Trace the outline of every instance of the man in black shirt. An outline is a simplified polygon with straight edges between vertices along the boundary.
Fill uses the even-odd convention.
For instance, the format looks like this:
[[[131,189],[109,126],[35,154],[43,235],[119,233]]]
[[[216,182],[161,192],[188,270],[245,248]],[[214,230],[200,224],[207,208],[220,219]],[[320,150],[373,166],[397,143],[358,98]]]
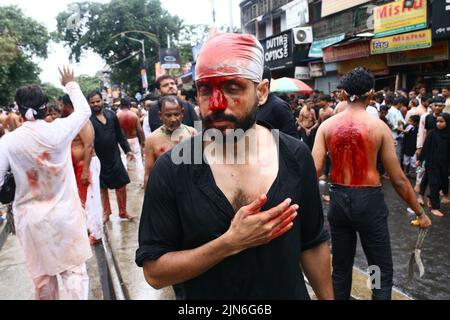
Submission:
[[[178,91],[175,78],[170,75],[163,75],[156,80],[156,87],[158,91],[159,96],[177,95]],[[196,126],[194,122],[199,120],[194,108],[189,102],[183,100],[182,104],[184,112],[183,124],[192,127]],[[159,109],[158,105],[154,105],[149,108],[148,114],[148,119],[151,131],[155,131],[163,125],[159,115]]]
[[[127,140],[121,128],[116,114],[112,111],[108,110],[104,110],[104,106],[102,96],[100,92],[93,92],[88,95],[88,101],[91,107],[93,113],[90,119],[95,131],[94,149],[101,163],[100,182],[102,203],[103,209],[104,223],[108,222],[111,214],[111,208],[109,198],[108,189],[115,189],[116,193],[119,210],[119,217],[125,219],[133,219],[128,215],[126,206],[127,200],[126,186],[130,181],[127,171],[124,166],[122,161],[118,145],[119,143],[130,162],[134,157]]]
[[[309,299],[302,272],[306,275],[319,299],[333,299],[328,241],[329,235],[324,229],[320,196],[312,158],[307,148],[302,142],[276,130],[272,131],[255,123],[257,106],[265,103],[268,93],[268,81],[262,79],[264,58],[262,46],[254,36],[237,34],[220,34],[211,38],[204,46],[198,59],[196,68],[198,95],[204,129],[204,134],[185,141],[158,158],[148,182],[139,229],[139,247],[136,253],[136,263],[144,269],[145,278],[150,285],[157,288],[173,285],[178,299]]]
[[[299,137],[297,129],[296,120],[290,108],[289,104],[277,96],[273,93],[269,93],[266,103],[258,107],[257,118],[258,121],[263,121],[269,124],[273,129],[277,129],[295,138],[299,139]],[[269,89],[270,87],[271,75],[271,71],[268,67],[264,67],[263,79],[267,79],[269,82]]]

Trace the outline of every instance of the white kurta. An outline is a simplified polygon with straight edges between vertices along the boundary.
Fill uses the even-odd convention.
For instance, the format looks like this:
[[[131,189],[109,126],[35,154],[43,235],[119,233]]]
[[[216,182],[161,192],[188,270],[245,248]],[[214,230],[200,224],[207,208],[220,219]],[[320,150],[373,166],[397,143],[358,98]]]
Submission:
[[[71,158],[71,142],[87,122],[91,114],[90,108],[78,85],[72,81],[66,87],[74,106],[74,111],[69,117],[48,123],[43,120],[27,121],[19,128],[3,137],[0,141],[0,187],[3,183],[5,172],[10,168],[14,176],[16,184],[16,192],[13,207],[17,237],[24,250],[28,270],[33,278],[44,275],[56,275],[72,267],[80,265],[92,256],[86,228],[86,218],[78,194]]]

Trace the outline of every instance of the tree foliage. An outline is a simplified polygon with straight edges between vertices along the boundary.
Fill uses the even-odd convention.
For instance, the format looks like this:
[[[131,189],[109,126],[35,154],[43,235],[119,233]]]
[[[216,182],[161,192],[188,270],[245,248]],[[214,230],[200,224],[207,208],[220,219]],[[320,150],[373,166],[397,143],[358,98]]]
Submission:
[[[84,95],[86,95],[86,96],[93,91],[101,89],[100,88],[100,79],[96,77],[93,77],[85,75],[82,75],[78,77],[77,76],[76,80],[80,87]]]
[[[49,100],[50,101],[54,100],[52,101],[58,100],[60,96],[64,95],[64,91],[50,83],[45,83],[41,85],[41,86],[44,92],[47,96]]]
[[[59,14],[57,18],[58,31],[56,38],[70,48],[72,59],[79,61],[82,54],[85,50],[91,49],[102,57],[111,67],[111,79],[113,83],[128,83],[134,91],[141,87],[140,76],[140,69],[143,65],[142,54],[138,54],[134,57],[118,63],[133,54],[141,50],[141,44],[126,37],[121,37],[120,34],[127,31],[141,31],[153,34],[156,37],[148,37],[141,33],[126,33],[130,37],[145,41],[145,52],[147,60],[147,73],[151,81],[154,74],[154,65],[159,59],[159,47],[167,47],[167,35],[171,35],[176,41],[183,26],[182,22],[177,16],[173,16],[163,9],[159,0],[113,0],[108,3],[82,2],[77,3],[80,9],[80,17],[78,25],[68,27],[67,20],[74,13],[69,9]],[[119,36],[113,38],[114,34]]]
[[[12,102],[13,97],[17,88],[26,84],[39,82],[38,76],[40,71],[37,65],[30,59],[34,56],[43,58],[47,58],[47,45],[50,39],[47,29],[41,24],[23,14],[22,10],[15,6],[0,6],[0,105],[5,105]]]

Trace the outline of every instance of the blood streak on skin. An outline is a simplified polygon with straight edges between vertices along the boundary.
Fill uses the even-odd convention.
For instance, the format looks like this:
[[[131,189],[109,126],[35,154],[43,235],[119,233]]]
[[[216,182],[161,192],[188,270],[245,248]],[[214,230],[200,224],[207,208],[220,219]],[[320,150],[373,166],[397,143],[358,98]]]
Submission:
[[[39,178],[38,171],[33,169],[28,171],[27,172],[27,178],[30,186],[34,189],[39,188]]]
[[[330,132],[327,138],[327,143],[332,161],[332,170],[330,175],[332,183],[350,186],[360,186],[377,184],[377,181],[370,181],[369,169],[370,165],[368,155],[368,151],[372,150],[372,143],[368,138],[368,133],[364,124],[358,124],[354,123],[350,120],[343,123]]]
[[[120,124],[126,136],[132,136],[134,133],[136,122],[136,121],[135,117],[127,112],[119,117]]]

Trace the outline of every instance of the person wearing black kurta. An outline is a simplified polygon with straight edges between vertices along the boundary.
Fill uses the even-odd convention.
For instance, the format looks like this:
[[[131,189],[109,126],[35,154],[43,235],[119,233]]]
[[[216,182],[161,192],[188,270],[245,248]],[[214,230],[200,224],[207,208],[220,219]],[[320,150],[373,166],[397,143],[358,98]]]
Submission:
[[[131,150],[127,140],[121,128],[117,117],[114,112],[107,110],[102,110],[103,115],[106,119],[106,123],[102,123],[98,118],[95,113],[90,117],[95,131],[95,136],[94,147],[101,164],[100,182],[104,220],[104,223],[108,221],[111,214],[111,208],[109,200],[108,189],[115,189],[116,193],[119,210],[119,216],[122,218],[130,218],[127,213],[126,208],[126,186],[130,181],[128,174],[121,160],[119,143],[124,152],[128,154]]]
[[[309,299],[302,272],[299,265],[300,254],[304,251],[318,246],[329,240],[329,234],[325,229],[320,195],[313,161],[309,150],[303,142],[279,132],[279,172],[267,195],[268,200],[262,210],[266,210],[275,206],[288,197],[300,205],[299,214],[294,221],[294,226],[289,232],[265,245],[246,250],[224,260],[196,278],[174,286],[177,299]],[[139,230],[139,247],[136,253],[136,264],[142,267],[145,260],[156,260],[166,253],[196,248],[217,238],[228,230],[235,213],[232,206],[215,182],[210,166],[205,163],[175,165],[171,159],[172,149],[158,159],[149,181],[144,200]],[[195,142],[202,146],[201,135],[180,143],[179,148],[190,148],[193,156]]]

